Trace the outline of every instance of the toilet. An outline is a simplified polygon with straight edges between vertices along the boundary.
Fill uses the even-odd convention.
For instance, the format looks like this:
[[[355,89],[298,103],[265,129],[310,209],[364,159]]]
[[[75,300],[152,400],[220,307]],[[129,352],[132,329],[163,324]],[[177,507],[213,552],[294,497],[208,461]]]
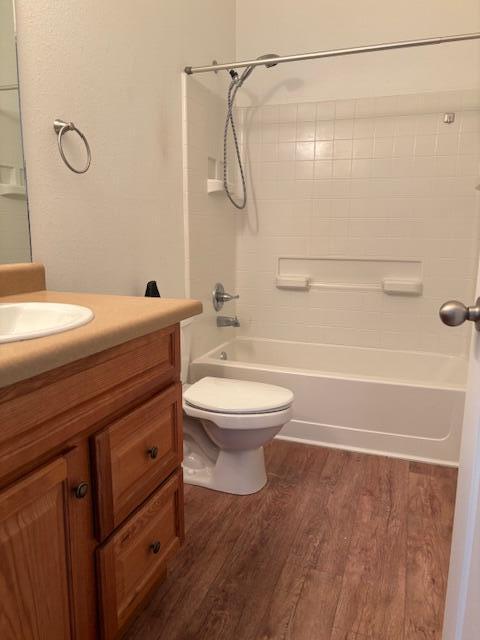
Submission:
[[[292,417],[293,392],[285,388],[262,383],[225,378],[205,377],[193,384],[183,386],[184,436],[184,459],[183,466],[185,483],[206,487],[215,490],[240,495],[252,494],[263,488],[267,481],[263,446],[271,440]]]

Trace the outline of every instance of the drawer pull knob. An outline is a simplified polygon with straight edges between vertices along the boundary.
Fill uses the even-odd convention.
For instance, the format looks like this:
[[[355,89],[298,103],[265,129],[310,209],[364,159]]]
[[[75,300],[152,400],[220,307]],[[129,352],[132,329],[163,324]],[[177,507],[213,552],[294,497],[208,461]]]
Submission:
[[[150,448],[147,450],[149,457],[152,459],[156,459],[158,455],[158,447],[154,446]]]
[[[161,545],[160,541],[155,541],[150,545],[150,549],[154,554],[158,554],[160,550],[161,546]]]
[[[89,489],[88,483],[84,482],[81,482],[80,484],[76,486],[73,490],[74,494],[77,499],[81,499],[85,498],[88,492],[88,487]]]

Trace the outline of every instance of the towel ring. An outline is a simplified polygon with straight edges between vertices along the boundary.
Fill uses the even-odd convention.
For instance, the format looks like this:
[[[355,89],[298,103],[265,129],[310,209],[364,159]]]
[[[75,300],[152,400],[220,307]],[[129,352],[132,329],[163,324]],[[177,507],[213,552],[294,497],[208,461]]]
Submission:
[[[73,172],[80,174],[87,172],[91,163],[91,152],[89,144],[84,134],[75,126],[73,122],[65,122],[59,119],[55,119],[53,127],[57,135],[57,142],[59,151],[62,159],[68,168]],[[63,135],[68,131],[73,131],[77,133],[84,143],[87,153],[87,159],[86,166],[82,169],[77,169],[70,164],[64,153],[62,141]]]

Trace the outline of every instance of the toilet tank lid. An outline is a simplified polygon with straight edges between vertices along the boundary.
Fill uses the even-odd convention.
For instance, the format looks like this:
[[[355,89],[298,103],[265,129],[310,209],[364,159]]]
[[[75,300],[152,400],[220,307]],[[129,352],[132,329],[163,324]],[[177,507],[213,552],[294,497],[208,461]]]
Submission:
[[[293,392],[288,389],[278,386],[255,382],[225,378],[205,377],[190,386],[184,392],[184,400],[190,405],[204,410],[222,413],[261,413],[281,410],[291,405],[294,398]]]

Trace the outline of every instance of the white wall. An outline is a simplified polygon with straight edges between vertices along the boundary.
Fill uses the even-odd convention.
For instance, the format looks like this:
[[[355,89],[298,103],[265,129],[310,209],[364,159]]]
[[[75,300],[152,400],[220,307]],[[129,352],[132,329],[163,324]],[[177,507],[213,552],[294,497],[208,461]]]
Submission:
[[[291,54],[469,32],[480,30],[480,3],[476,0],[364,0],[360,2],[352,0],[265,0],[242,0],[237,3],[237,59],[249,59],[265,53]],[[258,69],[250,81],[248,89],[254,101],[279,103],[303,99],[322,100],[468,88],[479,81],[478,44],[469,42],[402,51],[367,54],[327,60],[303,62],[280,65],[269,70]]]
[[[234,328],[216,328],[216,314],[212,302],[212,290],[216,282],[222,282],[227,292],[235,291],[236,246],[235,235],[236,218],[230,204],[223,193],[206,194],[208,172],[208,158],[221,162],[223,158],[223,134],[226,110],[225,92],[222,97],[207,88],[194,77],[185,78],[186,118],[187,139],[185,160],[187,168],[186,197],[188,204],[186,211],[186,231],[188,235],[188,251],[187,272],[190,296],[203,301],[204,313],[192,321],[191,334],[191,354],[192,360],[233,336]],[[221,314],[235,315],[235,302],[230,302],[222,308]],[[217,164],[217,171],[221,171]]]
[[[181,296],[184,292],[184,254],[182,200],[181,70],[185,64],[194,64],[213,58],[234,55],[234,0],[180,0],[144,0],[139,3],[114,0],[87,0],[83,2],[53,0],[16,0],[16,11],[25,149],[29,186],[33,258],[46,263],[49,288],[142,295],[146,280],[157,279],[162,296]],[[90,171],[81,177],[70,172],[60,160],[51,123],[57,116],[74,122],[85,132],[91,145],[93,159]],[[74,161],[81,162],[80,147],[71,135],[67,145]],[[220,80],[213,76],[203,81],[214,87]]]

